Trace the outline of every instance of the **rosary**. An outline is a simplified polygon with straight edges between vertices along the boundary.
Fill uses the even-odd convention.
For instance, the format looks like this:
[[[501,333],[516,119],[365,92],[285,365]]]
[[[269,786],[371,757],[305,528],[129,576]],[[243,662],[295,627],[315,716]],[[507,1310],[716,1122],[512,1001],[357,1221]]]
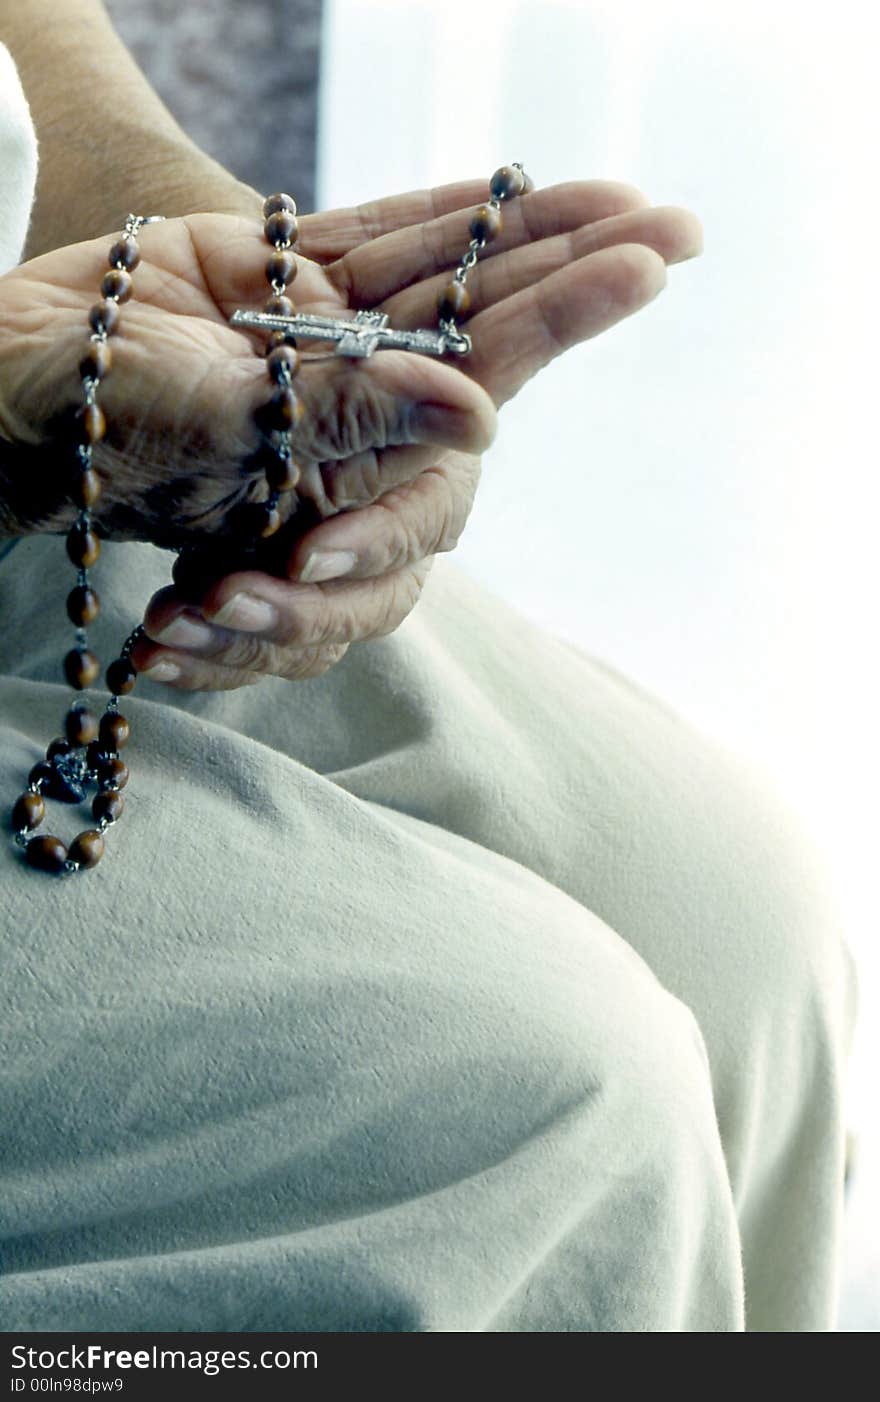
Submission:
[[[351,321],[298,313],[286,290],[298,272],[294,248],[298,237],[295,201],[287,194],[271,195],[264,203],[265,235],[273,250],[264,268],[272,293],[261,311],[235,310],[229,321],[234,326],[268,332],[265,356],[273,393],[255,417],[263,439],[267,497],[250,508],[247,530],[252,546],[274,535],[281,527],[280,496],[296,488],[301,472],[293,457],[293,436],[304,411],[293,384],[301,365],[298,341],[329,342],[337,356],[365,358],[384,347],[440,357],[448,353],[465,357],[472,348],[471,338],[456,325],[470,308],[466,280],[487,243],[502,230],[501,204],[532,188],[520,162],[496,170],[489,183],[489,198],[470,218],[470,243],[438,301],[438,329],[399,330],[389,326],[387,314],[360,310]],[[108,665],[105,677],[110,696],[100,721],[87,705],[75,699],[64,717],[64,734],[50,742],[44,759],[34,765],[12,811],[13,839],[32,868],[62,876],[97,866],[105,851],[104,833],[122,814],[129,769],[118,753],[130,740],[131,726],[119,709],[119,697],[132,692],[138,676],[129,654],[144,630],[141,624],[126,639],[117,658]],[[77,572],[76,585],[67,596],[67,614],[75,629],[75,646],[63,657],[63,674],[75,693],[93,686],[102,668],[96,655],[89,649],[87,627],[99,615],[100,603],[88,573],[100,555],[100,540],[92,527],[91,511],[101,497],[103,482],[92,461],[94,445],[104,437],[108,425],[96,396],[113,363],[109,340],[119,327],[120,305],[132,298],[133,274],[141,258],[136,236],[141,228],[165,217],[128,214],[121,237],[111,247],[98,301],[89,311],[90,338],[80,369],[84,402],[78,413],[69,495],[79,514],[66,539],[67,553]],[[44,820],[46,798],[69,804],[84,803],[90,785],[98,789],[91,801],[92,827],[78,833],[68,847],[58,836],[33,834]],[[173,577],[179,586],[192,577],[197,554],[185,547],[175,563]]]

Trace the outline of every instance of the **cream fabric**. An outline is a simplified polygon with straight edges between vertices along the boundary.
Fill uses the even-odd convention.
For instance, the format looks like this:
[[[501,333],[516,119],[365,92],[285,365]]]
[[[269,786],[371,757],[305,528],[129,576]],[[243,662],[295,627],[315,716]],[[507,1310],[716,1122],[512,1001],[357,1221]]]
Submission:
[[[28,871],[11,841],[0,847],[3,922],[0,946],[0,1319],[5,1330],[685,1331],[826,1330],[833,1326],[842,1190],[841,1094],[856,988],[833,900],[798,826],[751,772],[623,677],[533,627],[441,558],[413,615],[392,637],[355,647],[327,677],[299,684],[273,680],[234,693],[178,693],[142,679],[123,707],[133,724],[126,811],[97,870],[65,881]],[[60,724],[70,694],[57,678],[70,633],[62,604],[72,578],[60,536],[20,540],[0,562],[0,785],[11,801]],[[106,543],[94,578],[104,604],[92,643],[107,661],[169,575],[170,555],[145,544]],[[47,829],[69,838],[88,817],[51,804]]]

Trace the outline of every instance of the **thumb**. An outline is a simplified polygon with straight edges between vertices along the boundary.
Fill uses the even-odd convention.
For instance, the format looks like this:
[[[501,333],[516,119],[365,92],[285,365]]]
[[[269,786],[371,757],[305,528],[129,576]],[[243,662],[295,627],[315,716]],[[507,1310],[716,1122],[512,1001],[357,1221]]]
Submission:
[[[284,426],[285,415],[294,414],[291,426],[294,459],[301,464],[339,462],[366,452],[413,444],[430,444],[478,455],[490,445],[496,429],[496,411],[488,392],[453,366],[411,353],[388,350],[368,360],[331,359],[302,364],[292,383],[292,398],[271,382],[263,364],[255,364],[248,391],[250,421],[257,437]],[[241,414],[241,397],[228,405],[228,412]]]

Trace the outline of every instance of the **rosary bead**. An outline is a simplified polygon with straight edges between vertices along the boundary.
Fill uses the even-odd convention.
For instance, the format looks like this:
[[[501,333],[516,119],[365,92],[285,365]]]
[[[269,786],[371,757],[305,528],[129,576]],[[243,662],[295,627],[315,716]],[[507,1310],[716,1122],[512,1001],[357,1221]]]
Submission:
[[[82,378],[89,378],[99,381],[104,379],[109,372],[112,365],[112,353],[109,345],[104,341],[91,341],[88,349],[79,366],[79,373]]]
[[[116,695],[126,694],[132,691],[137,679],[137,673],[129,659],[121,657],[109,664],[106,673],[106,684],[111,694]]]
[[[77,472],[73,480],[70,495],[74,503],[82,508],[89,508],[95,505],[100,498],[103,488],[103,483],[100,476],[94,468],[86,467]]]
[[[303,417],[303,406],[298,396],[292,388],[284,387],[276,391],[269,402],[256,412],[259,424],[269,430],[283,431],[296,426]]]
[[[264,302],[263,311],[268,315],[288,317],[294,314],[294,305],[291,299],[283,295],[273,295]]]
[[[92,813],[95,821],[99,822],[104,819],[111,824],[119,820],[124,807],[124,796],[116,789],[108,788],[97,794],[92,803]]]
[[[83,705],[76,705],[69,710],[65,719],[65,729],[67,738],[73,746],[79,747],[85,746],[93,742],[98,734],[98,721],[93,712]]]
[[[89,315],[89,323],[93,332],[99,334],[103,333],[109,335],[116,329],[120,316],[119,306],[114,301],[104,300],[94,305],[91,309]]]
[[[45,815],[45,803],[40,794],[27,792],[21,795],[13,808],[11,823],[14,830],[33,829],[39,826]]]
[[[69,531],[66,540],[67,553],[72,563],[80,568],[88,568],[95,564],[100,555],[100,541],[96,534],[89,528],[77,522]]]
[[[66,845],[58,838],[51,835],[37,837],[31,838],[25,850],[25,856],[29,865],[39,870],[54,873],[63,872],[68,855]]]
[[[122,269],[111,269],[104,277],[101,284],[101,293],[104,298],[113,298],[120,303],[128,301],[132,294],[133,282],[130,273]]]
[[[513,198],[524,193],[526,184],[523,172],[516,167],[508,166],[503,166],[495,171],[490,181],[490,194],[494,198],[502,201]]]
[[[99,740],[105,750],[115,751],[125,746],[130,736],[130,724],[122,714],[118,713],[105,713],[101,719],[99,729]]]
[[[97,762],[98,779],[103,788],[121,789],[127,784],[130,772],[126,764],[116,755],[105,755]]]
[[[258,533],[261,539],[266,539],[275,534],[280,528],[282,524],[282,515],[276,506],[267,502],[260,504],[259,510],[261,514],[258,518]]]
[[[298,234],[298,225],[297,220],[293,213],[285,209],[273,213],[266,219],[265,228],[266,236],[269,242],[276,245],[295,242]]]
[[[300,357],[298,352],[293,346],[281,345],[273,349],[269,354],[266,361],[267,368],[270,376],[276,383],[284,383],[287,376],[294,378],[300,369]]]
[[[136,241],[132,236],[126,235],[113,244],[109,252],[108,259],[111,268],[121,268],[130,272],[137,268],[141,258],[140,250]]]
[[[82,868],[91,868],[97,865],[104,853],[105,847],[104,840],[100,832],[93,830],[87,830],[78,834],[71,844],[68,855],[70,859],[76,861]]]
[[[102,439],[106,431],[106,420],[102,408],[96,403],[91,403],[83,406],[78,412],[76,418],[78,430],[78,440],[82,442],[92,444]]]
[[[67,653],[63,663],[65,675],[70,686],[76,690],[84,690],[92,685],[100,673],[100,662],[93,652],[88,649],[75,648]]]
[[[48,783],[54,778],[55,774],[54,767],[44,759],[36,763],[31,769],[28,775],[28,785],[42,785]]]
[[[294,348],[297,346],[297,340],[295,334],[291,331],[284,331],[279,330],[270,332],[267,341],[267,352],[282,346],[288,346]]]
[[[85,626],[93,622],[100,612],[100,603],[98,593],[88,586],[82,585],[76,587],[69,593],[66,603],[68,616],[71,622],[78,626]]]
[[[287,250],[276,250],[267,261],[265,269],[266,280],[270,283],[278,282],[287,284],[295,278],[297,271],[297,262],[294,254]]]
[[[469,228],[472,238],[488,242],[500,233],[502,226],[501,212],[489,205],[482,205],[476,211],[470,222]]]
[[[275,455],[274,461],[267,462],[265,470],[266,479],[271,490],[275,492],[286,492],[294,489],[300,480],[301,470],[298,464],[290,457],[280,457]]]
[[[47,761],[51,761],[57,756],[63,756],[69,754],[73,747],[70,742],[66,737],[56,737],[48,746],[46,752],[46,757]]]
[[[274,214],[286,211],[293,215],[296,215],[296,204],[292,197],[285,193],[278,193],[267,198],[264,202],[262,208],[263,218],[267,219]]]
[[[445,321],[453,320],[466,314],[470,305],[470,296],[463,283],[453,280],[443,289],[438,299],[438,315],[440,320]]]

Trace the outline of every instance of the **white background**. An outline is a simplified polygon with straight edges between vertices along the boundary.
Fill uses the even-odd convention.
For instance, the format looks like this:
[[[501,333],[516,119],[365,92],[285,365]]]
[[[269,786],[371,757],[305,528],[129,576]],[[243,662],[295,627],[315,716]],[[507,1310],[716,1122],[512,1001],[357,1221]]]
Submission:
[[[627,672],[696,722],[762,764],[820,841],[839,877],[862,980],[862,1015],[852,1070],[850,1119],[859,1141],[841,1328],[880,1327],[880,1142],[874,1085],[880,1049],[880,972],[875,875],[880,854],[878,700],[876,420],[880,369],[872,335],[878,323],[877,117],[872,88],[880,31],[873,7],[847,0],[830,7],[762,0],[326,0],[318,206],[325,208],[490,172],[505,160],[520,159],[540,185],[575,178],[612,178],[638,185],[655,204],[687,205],[705,224],[703,257],[670,270],[668,289],[638,316],[553,365],[506,407],[457,563],[532,617]]]

